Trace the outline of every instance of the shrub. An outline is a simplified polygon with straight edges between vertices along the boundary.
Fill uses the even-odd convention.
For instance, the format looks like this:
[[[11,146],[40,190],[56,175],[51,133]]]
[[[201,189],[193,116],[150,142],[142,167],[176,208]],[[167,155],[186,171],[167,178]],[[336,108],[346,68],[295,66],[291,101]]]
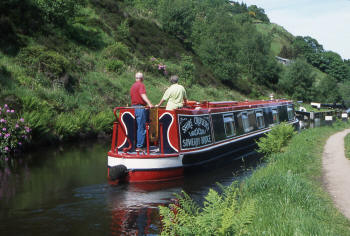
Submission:
[[[224,193],[220,194],[211,188],[205,199],[202,210],[184,191],[183,196],[177,195],[178,200],[177,204],[172,204],[168,207],[159,206],[163,226],[162,231],[162,235],[231,235],[235,234],[239,235],[246,234],[247,225],[250,224],[255,213],[255,205],[253,201],[243,201],[240,193],[233,183],[231,186],[225,187],[219,185]]]
[[[122,43],[118,42],[117,42],[113,44],[104,49],[103,53],[103,57],[107,59],[121,60],[121,61],[125,62],[129,62],[131,58],[131,54],[128,47]]]
[[[30,134],[31,130],[25,123],[23,118],[18,119],[14,110],[10,108],[6,103],[3,107],[0,107],[0,154],[1,156],[9,154],[22,147],[24,144],[30,140]]]
[[[45,19],[47,22],[60,23],[64,23],[67,19],[76,15],[81,6],[85,4],[85,0],[33,0],[35,5],[41,10],[43,14]]]
[[[264,137],[260,138],[258,142],[257,141],[258,147],[259,147],[258,152],[268,155],[275,153],[281,152],[283,148],[287,145],[288,141],[292,138],[295,133],[296,135],[296,131],[294,131],[294,127],[284,122],[283,122],[278,125],[273,127],[272,127],[271,131]]]
[[[108,71],[119,73],[121,73],[123,71],[124,67],[124,62],[119,60],[109,60],[106,65]]]
[[[74,23],[68,28],[68,32],[70,37],[77,42],[87,46],[88,47],[95,49],[97,49],[101,48],[105,46],[105,43],[102,37],[102,33],[104,33],[99,29],[97,29],[92,27],[86,26],[80,23]]]
[[[52,79],[57,79],[63,75],[68,71],[70,62],[65,57],[54,51],[48,50],[42,46],[28,46],[30,47],[22,48],[18,56],[18,59],[22,65],[27,66],[30,72],[34,76],[38,72],[42,72],[47,76]]]

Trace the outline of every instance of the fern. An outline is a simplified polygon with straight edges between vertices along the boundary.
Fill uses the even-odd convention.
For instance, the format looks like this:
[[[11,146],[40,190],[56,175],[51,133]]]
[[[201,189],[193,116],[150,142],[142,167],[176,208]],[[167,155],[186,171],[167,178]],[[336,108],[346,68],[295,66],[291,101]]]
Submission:
[[[235,182],[230,186],[224,187],[218,183],[219,187],[222,191],[221,195],[216,190],[210,189],[201,208],[191,199],[189,195],[184,192],[180,195],[176,193],[177,202],[168,206],[170,207],[159,206],[163,226],[161,235],[231,235],[235,234],[240,235],[248,233],[247,226],[252,223],[253,216],[255,215],[255,206],[254,202],[243,199],[239,191],[235,186]]]

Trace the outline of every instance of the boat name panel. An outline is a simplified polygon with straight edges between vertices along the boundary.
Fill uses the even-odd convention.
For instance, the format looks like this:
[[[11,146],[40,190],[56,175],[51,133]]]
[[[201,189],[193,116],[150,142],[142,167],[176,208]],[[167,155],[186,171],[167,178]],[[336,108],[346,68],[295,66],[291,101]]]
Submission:
[[[179,118],[179,125],[180,137],[181,149],[189,149],[208,145],[212,143],[211,132],[211,124],[209,115],[195,115],[197,116],[189,115],[179,115],[178,120]]]

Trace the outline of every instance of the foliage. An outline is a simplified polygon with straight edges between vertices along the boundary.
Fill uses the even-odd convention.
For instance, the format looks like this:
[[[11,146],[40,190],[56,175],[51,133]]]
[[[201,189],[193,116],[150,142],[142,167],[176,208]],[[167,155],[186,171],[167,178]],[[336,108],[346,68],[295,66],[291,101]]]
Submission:
[[[24,118],[18,118],[14,110],[10,108],[6,103],[3,107],[0,107],[0,156],[8,155],[21,148],[25,143],[29,142],[31,137],[30,134],[31,130],[26,124]]]
[[[61,24],[65,22],[67,19],[72,17],[76,15],[81,6],[85,4],[85,0],[33,0],[35,4],[42,12],[46,21],[53,23],[57,23]]]
[[[220,194],[211,188],[205,199],[203,208],[201,208],[184,192],[180,195],[176,195],[178,203],[172,204],[168,207],[159,206],[163,227],[161,235],[233,235],[231,234],[242,235],[247,233],[247,225],[251,224],[255,209],[254,201],[242,201],[240,193],[234,183],[230,186],[226,187],[220,186],[223,194]]]
[[[349,108],[350,106],[350,81],[348,80],[342,83],[341,82],[339,86],[339,90],[341,97],[342,101],[344,102],[345,106]]]
[[[339,92],[339,89],[337,81],[334,77],[328,76],[327,76],[321,80],[317,86],[317,95],[316,97],[318,101],[322,101],[324,103],[335,103],[340,101],[341,100]]]
[[[283,74],[281,80],[280,78],[279,84],[280,88],[294,99],[299,100],[303,100],[308,101],[312,100],[313,96],[314,96],[312,88],[315,80],[315,76],[312,71],[311,66],[301,59],[297,59],[287,67]]]
[[[130,62],[131,56],[131,54],[127,46],[120,42],[115,42],[115,43],[107,47],[103,50],[103,57],[107,59],[120,60],[124,62]]]
[[[253,16],[257,19],[263,22],[268,23],[270,22],[269,19],[265,13],[264,9],[260,8],[255,5],[252,5],[248,7],[248,11],[254,13]]]
[[[108,71],[119,73],[121,73],[123,70],[125,66],[123,61],[116,59],[118,60],[109,60],[106,65]]]
[[[345,151],[345,155],[349,160],[350,158],[350,134],[347,134],[344,139]]]
[[[284,122],[283,122],[278,125],[274,126],[273,126],[270,132],[266,134],[266,137],[261,137],[257,143],[259,148],[258,151],[266,155],[270,155],[276,153],[281,152],[288,142],[296,133],[293,126]]]
[[[333,125],[303,131],[291,139],[288,146],[283,153],[274,154],[265,166],[257,170],[248,178],[243,182],[242,191],[245,198],[255,200],[258,207],[252,224],[248,225],[248,231],[253,235],[349,235],[349,221],[339,211],[330,200],[329,195],[324,189],[324,185],[322,181],[322,158],[323,146],[330,135],[349,127],[349,124],[345,122],[337,122]]]
[[[120,40],[126,40],[129,36],[130,38],[130,29],[129,24],[127,20],[124,20],[124,21],[120,23],[119,27],[117,29],[117,38]]]
[[[186,87],[190,87],[193,85],[194,81],[194,76],[195,66],[192,61],[192,56],[182,55],[180,63],[181,72],[180,70],[179,76],[185,85]]]
[[[18,59],[21,64],[27,67],[30,72],[30,74],[34,76],[38,72],[44,73],[48,77],[52,79],[57,79],[65,74],[69,69],[69,61],[65,57],[54,51],[48,50],[42,46],[30,46],[25,48],[22,48],[18,56]]]

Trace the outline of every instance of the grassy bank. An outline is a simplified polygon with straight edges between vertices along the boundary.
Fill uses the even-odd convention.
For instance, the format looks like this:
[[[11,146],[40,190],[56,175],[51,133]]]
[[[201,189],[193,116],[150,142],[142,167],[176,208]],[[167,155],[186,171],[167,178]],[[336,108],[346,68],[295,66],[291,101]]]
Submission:
[[[349,160],[350,158],[350,134],[346,135],[346,136],[344,140],[345,151],[345,155]]]
[[[283,153],[272,154],[266,158],[266,165],[260,167],[248,178],[241,183],[222,188],[220,193],[211,189],[205,199],[202,207],[198,205],[184,192],[184,197],[178,196],[178,202],[167,207],[160,207],[160,212],[162,216],[163,230],[162,235],[300,235],[350,235],[350,221],[343,216],[335,207],[330,197],[323,188],[322,173],[322,156],[323,148],[328,137],[334,133],[350,126],[350,124],[338,121],[331,126],[307,130],[294,136],[287,147],[283,148]]]
[[[337,123],[332,127],[324,127],[315,129],[311,129],[304,131],[293,138],[285,153],[277,154],[273,155],[268,158],[268,165],[258,170],[248,179],[242,185],[242,189],[244,198],[253,199],[256,203],[256,214],[248,228],[248,231],[255,235],[350,235],[350,223],[334,206],[329,196],[324,190],[322,186],[322,153],[325,142],[330,135],[345,128],[349,124]]]

